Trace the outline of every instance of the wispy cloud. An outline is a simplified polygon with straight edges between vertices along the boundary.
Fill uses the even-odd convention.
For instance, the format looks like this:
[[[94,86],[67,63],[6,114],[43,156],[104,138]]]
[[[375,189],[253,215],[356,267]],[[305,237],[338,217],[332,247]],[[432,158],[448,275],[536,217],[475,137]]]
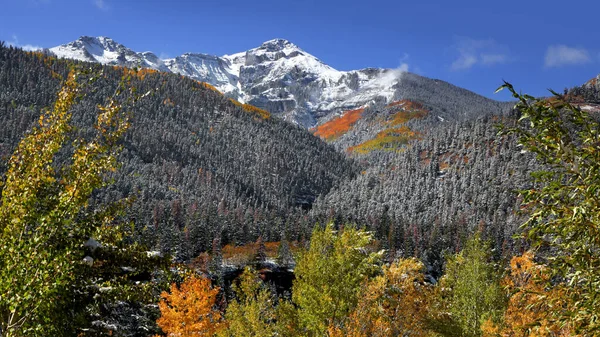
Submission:
[[[105,11],[107,11],[109,8],[108,4],[103,0],[93,0],[94,5],[99,9]]]
[[[477,65],[491,66],[493,65],[505,63],[509,61],[509,52],[507,47],[497,43],[497,42],[492,39],[474,39],[466,37],[459,37],[451,48],[452,51],[456,54],[456,58],[451,65],[451,70],[456,71],[467,70]]]
[[[13,35],[11,41],[7,41],[7,45],[10,46],[21,48],[26,51],[33,51],[40,50],[43,48],[42,47],[34,45],[28,44],[20,44],[17,36]]]
[[[589,52],[585,48],[581,48],[571,47],[564,45],[552,45],[548,47],[545,55],[545,59],[544,66],[547,68],[558,67],[570,65],[576,65],[583,64],[591,62],[591,58]]]
[[[404,73],[409,72],[409,65],[406,63],[401,63],[397,68],[386,71],[382,73],[379,77],[377,81],[381,86],[386,87],[392,86],[395,82],[400,81]]]

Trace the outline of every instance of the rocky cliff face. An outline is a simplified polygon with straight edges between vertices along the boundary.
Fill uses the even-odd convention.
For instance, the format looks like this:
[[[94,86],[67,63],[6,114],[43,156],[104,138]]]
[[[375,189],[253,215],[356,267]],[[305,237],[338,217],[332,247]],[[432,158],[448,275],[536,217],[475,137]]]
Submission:
[[[370,105],[386,104],[405,98],[407,92],[415,92],[414,79],[424,79],[419,83],[428,83],[425,78],[411,73],[411,81],[404,83],[402,79],[406,74],[403,69],[387,69],[371,68],[349,71],[339,71],[326,64],[289,41],[282,39],[269,40],[258,47],[247,51],[230,55],[218,56],[196,53],[187,53],[172,59],[161,60],[151,52],[138,53],[106,37],[84,37],[75,41],[49,49],[59,57],[70,58],[79,60],[132,67],[145,67],[180,74],[213,85],[224,94],[242,102],[251,104],[269,111],[274,115],[308,128],[321,124],[346,111]],[[492,101],[471,93],[486,101]]]

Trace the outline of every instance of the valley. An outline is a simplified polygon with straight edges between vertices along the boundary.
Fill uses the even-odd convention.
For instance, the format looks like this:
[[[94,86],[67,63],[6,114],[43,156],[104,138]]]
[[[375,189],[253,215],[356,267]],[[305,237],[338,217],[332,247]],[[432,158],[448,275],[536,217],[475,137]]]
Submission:
[[[49,174],[33,195],[41,200],[15,209],[30,207],[31,225],[41,227],[66,198],[57,192],[68,187],[81,144],[105,144],[98,149],[115,151],[105,171],[97,170],[96,186],[74,211],[72,223],[106,223],[121,234],[83,234],[73,251],[92,260],[82,275],[101,275],[78,280],[87,289],[78,293],[77,310],[68,312],[92,327],[68,327],[83,333],[147,336],[170,326],[157,318],[170,310],[164,306],[188,281],[203,289],[212,299],[208,307],[232,325],[208,327],[236,336],[235,325],[260,302],[269,318],[255,322],[268,336],[295,335],[285,329],[304,323],[298,335],[350,336],[354,325],[363,327],[360,312],[376,306],[372,297],[358,295],[362,285],[385,302],[398,295],[377,282],[388,282],[413,294],[417,304],[406,313],[386,314],[386,331],[414,331],[417,336],[453,335],[446,327],[468,330],[448,312],[457,315],[452,296],[439,293],[447,283],[451,289],[489,289],[484,297],[491,318],[486,324],[500,324],[509,299],[499,287],[503,265],[519,257],[533,263],[524,252],[535,246],[535,239],[524,237],[531,199],[517,191],[539,191],[541,182],[531,179],[533,173],[561,163],[539,160],[541,151],[523,140],[528,134],[501,130],[521,130],[522,111],[554,111],[554,101],[563,108],[595,114],[600,103],[600,85],[596,79],[566,91],[564,97],[540,98],[532,107],[517,93],[514,102],[495,101],[446,82],[398,69],[336,70],[287,40],[275,39],[242,53],[220,56],[192,53],[162,60],[150,52],[136,52],[106,37],[85,37],[57,47],[31,52],[0,44],[0,172],[9,195],[15,172],[21,169],[16,159],[28,138],[34,144],[49,129],[63,141],[40,170]],[[347,296],[349,302],[329,309],[335,299],[319,300],[333,315],[326,319],[308,310],[313,285],[331,296]],[[113,276],[127,287],[147,286],[152,296],[124,301],[101,294],[113,291]],[[71,77],[79,80],[68,106],[70,126],[51,127]],[[113,141],[111,137],[122,121],[127,131]],[[10,209],[5,209],[0,222],[10,229]],[[170,295],[157,296],[171,282]],[[101,151],[90,161],[104,163]],[[541,250],[542,263],[552,251]],[[74,236],[67,232],[63,240],[70,243]],[[74,292],[71,283],[59,291]],[[72,244],[60,242],[58,251]],[[555,114],[544,120],[561,120]],[[331,267],[331,273],[314,274]],[[138,249],[128,257],[126,249]],[[577,118],[569,127],[579,127]],[[594,141],[573,142],[577,146]],[[415,282],[404,282],[408,274]]]

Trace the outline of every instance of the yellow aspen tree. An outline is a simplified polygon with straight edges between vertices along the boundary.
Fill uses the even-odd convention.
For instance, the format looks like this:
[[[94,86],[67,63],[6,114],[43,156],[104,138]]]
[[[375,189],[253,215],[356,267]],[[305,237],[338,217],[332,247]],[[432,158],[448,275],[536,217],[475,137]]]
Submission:
[[[257,272],[247,266],[234,287],[236,295],[236,299],[231,302],[228,307],[225,315],[227,328],[222,331],[220,336],[243,337],[266,337],[275,335],[274,327],[275,311],[275,299],[268,289],[262,285],[261,281],[258,276]]]
[[[0,335],[7,337],[14,336],[53,336],[72,335],[72,313],[65,306],[65,302],[72,292],[73,287],[82,283],[81,277],[89,270],[83,261],[84,243],[88,238],[117,233],[119,229],[110,225],[115,215],[108,212],[93,212],[88,209],[88,202],[95,190],[106,185],[106,174],[117,169],[117,156],[121,148],[119,142],[129,127],[129,116],[123,110],[123,105],[112,97],[105,106],[100,106],[95,125],[96,133],[92,139],[77,139],[73,141],[71,149],[66,151],[71,156],[66,164],[56,163],[57,153],[66,147],[72,135],[71,110],[73,106],[84,93],[77,79],[83,75],[81,71],[72,70],[65,82],[52,109],[42,113],[36,126],[21,140],[9,161],[0,202]],[[119,90],[126,90],[123,83]]]
[[[365,291],[362,295],[355,310],[351,313],[348,322],[342,327],[330,326],[329,331],[330,336],[367,337],[372,336],[376,337],[393,336],[426,336],[428,332],[426,325],[426,319],[433,292],[433,286],[425,283],[422,263],[415,258],[399,260],[383,270],[384,274],[366,282],[364,287]]]
[[[222,325],[220,311],[215,306],[219,289],[218,287],[213,288],[209,279],[192,276],[178,287],[174,282],[171,286],[170,292],[163,292],[161,295],[162,299],[159,305],[161,316],[156,322],[167,336],[180,337],[203,336],[213,336],[221,329]]]
[[[295,270],[296,279],[293,284],[292,295],[293,302],[298,306],[298,319],[304,336],[322,336],[330,326],[341,326],[355,307],[362,293],[361,285],[378,271],[382,252],[370,253],[366,247],[373,241],[371,234],[363,230],[358,230],[349,226],[340,232],[334,231],[332,223],[324,228],[315,228],[311,237],[310,248],[306,251],[300,254]]]
[[[485,322],[482,328],[485,337],[501,336],[506,337],[518,337],[522,336],[539,337],[556,337],[577,336],[569,325],[564,325],[557,322],[553,313],[564,310],[568,304],[562,285],[558,284],[553,286],[550,282],[551,276],[547,267],[534,263],[534,256],[532,252],[528,252],[523,255],[512,257],[510,264],[510,274],[503,279],[503,284],[511,294],[502,324],[495,324],[489,320]]]

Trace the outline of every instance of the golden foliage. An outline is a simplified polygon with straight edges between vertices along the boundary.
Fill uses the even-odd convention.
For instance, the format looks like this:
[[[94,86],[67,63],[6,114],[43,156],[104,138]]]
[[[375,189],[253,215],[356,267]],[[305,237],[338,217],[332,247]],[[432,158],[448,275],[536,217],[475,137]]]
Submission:
[[[386,150],[390,151],[397,150],[400,145],[405,145],[411,140],[416,139],[420,139],[421,133],[413,131],[405,125],[399,127],[386,129],[378,133],[376,137],[358,145],[348,148],[348,152],[352,153],[353,152],[364,154],[368,153],[374,150]]]
[[[215,305],[219,289],[218,287],[212,288],[209,279],[192,276],[182,283],[180,287],[175,284],[171,285],[170,293],[164,291],[161,295],[162,299],[159,305],[161,316],[157,321],[160,328],[165,332],[167,336],[189,337],[194,336],[212,336],[222,328],[221,318],[221,314],[219,310],[215,309]]]
[[[571,326],[562,326],[554,321],[552,316],[569,304],[564,299],[564,292],[560,285],[551,285],[549,272],[545,266],[536,264],[533,260],[533,253],[529,252],[512,258],[510,264],[510,274],[504,278],[503,283],[507,290],[512,293],[504,317],[504,321],[500,327],[487,320],[482,327],[483,337],[490,337],[494,336],[509,337],[528,336],[532,337],[571,336],[576,336]]]
[[[390,104],[386,107],[394,107],[398,106],[402,108],[401,110],[393,114],[392,119],[388,123],[389,125],[394,126],[400,125],[405,123],[412,119],[422,118],[426,116],[429,112],[421,103],[415,102],[408,100],[401,100]]]
[[[99,277],[90,270],[81,268],[80,260],[84,253],[81,242],[82,238],[96,237],[107,243],[117,243],[122,232],[118,226],[112,226],[116,215],[112,213],[113,209],[100,204],[95,215],[89,215],[89,201],[95,190],[106,185],[105,174],[116,170],[118,154],[120,150],[119,142],[129,127],[128,114],[124,112],[117,95],[109,99],[106,105],[100,106],[95,125],[95,137],[87,139],[74,139],[66,153],[68,164],[55,165],[56,156],[72,137],[72,108],[81,94],[83,86],[77,80],[83,75],[78,69],[71,69],[52,110],[43,111],[37,125],[19,143],[9,161],[2,188],[0,204],[0,304],[0,331],[6,336],[54,335],[59,322],[73,317],[64,314],[63,307],[67,301],[63,296],[82,284],[83,274],[91,277],[99,285],[109,278],[114,289],[119,285],[110,273]]]
[[[227,245],[222,248],[223,259],[229,263],[235,265],[243,266],[253,261],[254,257],[257,255],[259,248],[259,242],[253,242],[244,245],[238,246],[230,244]],[[266,242],[264,243],[266,250],[266,255],[272,258],[277,255],[277,250],[279,246],[279,242]]]
[[[409,127],[403,125],[412,119],[423,118],[429,113],[422,104],[408,100],[401,100],[389,104],[385,108],[394,108],[399,107],[401,109],[394,113],[379,120],[379,123],[385,127],[374,138],[352,147],[346,150],[351,153],[353,152],[363,154],[369,153],[374,150],[396,150],[401,146],[407,144],[410,140],[417,139],[421,137],[420,133],[412,131]]]
[[[216,92],[222,95],[222,93],[215,87],[205,82],[202,82],[198,81],[197,83],[198,83],[203,86],[203,87]]]
[[[332,140],[339,137],[343,135],[350,130],[355,123],[362,117],[362,113],[364,112],[364,108],[353,110],[347,111],[341,116],[335,118],[317,127],[314,135],[326,140]]]
[[[119,66],[114,66],[114,69],[118,70],[122,72],[125,78],[130,77],[134,77],[140,80],[144,80],[146,76],[150,75],[157,74],[160,72],[158,71],[153,69],[147,68],[135,69],[137,68],[130,68]]]
[[[243,245],[238,245],[228,244],[223,247],[222,250],[223,259],[229,264],[240,266],[245,266],[254,260],[259,250],[260,242],[254,242]],[[281,242],[264,242],[266,256],[272,259],[276,258],[278,254],[278,250]],[[298,242],[290,242],[290,250],[294,253],[300,250]]]
[[[265,119],[269,119],[271,116],[269,112],[265,110],[261,109],[249,104],[243,104],[242,107],[244,111],[258,115],[260,118]]]
[[[425,325],[425,320],[428,314],[428,309],[432,300],[433,287],[424,283],[423,264],[415,258],[397,261],[385,269],[383,275],[370,280],[364,286],[365,290],[355,310],[351,313],[347,322],[343,327],[329,326],[329,336],[368,337],[373,336],[377,337],[392,336],[427,336],[428,332]]]
[[[230,98],[230,101],[235,105],[242,108],[244,111],[255,114],[259,117],[263,119],[268,119],[272,116],[271,115],[268,111],[264,110],[249,104],[244,104],[236,100]]]
[[[226,318],[227,327],[219,334],[223,337],[239,337],[270,336],[274,336],[275,306],[275,298],[265,286],[261,282],[259,278],[259,274],[253,269],[246,267],[238,279],[236,284],[232,286],[236,294],[236,298],[232,301],[227,309]]]

